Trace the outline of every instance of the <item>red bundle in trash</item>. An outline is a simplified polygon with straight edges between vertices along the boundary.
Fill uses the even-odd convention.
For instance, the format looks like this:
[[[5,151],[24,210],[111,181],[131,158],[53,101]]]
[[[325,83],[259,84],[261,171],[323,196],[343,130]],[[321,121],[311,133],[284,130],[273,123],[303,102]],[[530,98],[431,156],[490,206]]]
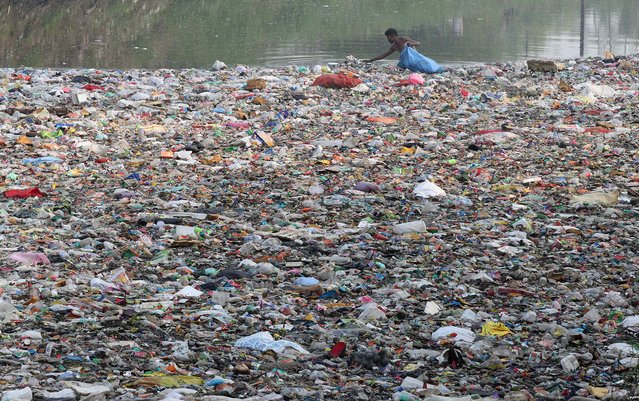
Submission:
[[[344,353],[346,346],[347,345],[343,342],[337,342],[332,348],[329,354],[330,358],[335,358],[339,357]]]
[[[81,88],[92,92],[100,89],[101,91],[105,90],[105,87],[100,86],[91,84],[87,84]]]
[[[30,188],[23,190],[9,190],[4,192],[4,196],[7,198],[18,198],[22,199],[32,197],[43,197],[46,195],[37,188]]]
[[[334,89],[352,88],[362,83],[362,81],[356,77],[343,74],[325,74],[316,78],[312,85],[313,86],[320,86],[326,88],[336,88]]]

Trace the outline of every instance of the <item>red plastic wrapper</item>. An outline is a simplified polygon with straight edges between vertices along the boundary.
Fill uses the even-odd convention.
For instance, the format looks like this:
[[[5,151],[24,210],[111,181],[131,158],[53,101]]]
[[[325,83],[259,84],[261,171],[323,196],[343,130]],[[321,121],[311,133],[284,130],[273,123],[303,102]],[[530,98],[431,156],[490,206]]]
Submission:
[[[329,354],[330,358],[335,358],[339,357],[344,353],[346,346],[347,345],[343,342],[337,342],[332,348]]]
[[[90,84],[86,84],[81,88],[92,92],[98,90],[105,90],[105,88],[101,86]]]
[[[30,188],[23,190],[9,190],[4,192],[4,196],[7,198],[17,198],[21,199],[33,197],[43,197],[46,195],[37,188]]]

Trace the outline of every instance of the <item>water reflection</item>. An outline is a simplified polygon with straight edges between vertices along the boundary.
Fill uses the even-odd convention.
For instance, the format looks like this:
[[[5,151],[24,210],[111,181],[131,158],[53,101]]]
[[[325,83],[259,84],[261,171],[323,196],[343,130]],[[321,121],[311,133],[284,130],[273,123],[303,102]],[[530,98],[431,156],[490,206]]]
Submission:
[[[340,60],[350,53],[363,58],[377,54],[387,46],[382,32],[391,25],[423,43],[423,52],[444,63],[516,60],[531,57],[548,57],[559,58],[600,55],[609,49],[620,55],[639,52],[639,30],[636,21],[639,16],[639,3],[635,0],[471,0],[139,0],[0,0],[0,65],[46,67],[78,66],[110,68],[207,67],[217,58],[232,63],[277,65],[286,64],[312,64]]]

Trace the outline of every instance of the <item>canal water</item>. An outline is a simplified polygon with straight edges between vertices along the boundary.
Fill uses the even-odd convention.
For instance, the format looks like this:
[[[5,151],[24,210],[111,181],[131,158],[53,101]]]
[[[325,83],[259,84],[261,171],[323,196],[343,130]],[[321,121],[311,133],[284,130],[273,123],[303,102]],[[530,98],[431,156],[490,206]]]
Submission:
[[[311,65],[343,60],[348,55],[367,58],[383,52],[388,46],[383,35],[386,28],[395,27],[403,34],[422,42],[422,52],[444,64],[456,64],[499,61],[512,61],[535,57],[554,58],[601,56],[609,49],[619,56],[639,52],[639,0],[143,0],[0,0],[0,66],[131,68],[174,68],[209,67],[217,58],[229,64],[265,65]]]

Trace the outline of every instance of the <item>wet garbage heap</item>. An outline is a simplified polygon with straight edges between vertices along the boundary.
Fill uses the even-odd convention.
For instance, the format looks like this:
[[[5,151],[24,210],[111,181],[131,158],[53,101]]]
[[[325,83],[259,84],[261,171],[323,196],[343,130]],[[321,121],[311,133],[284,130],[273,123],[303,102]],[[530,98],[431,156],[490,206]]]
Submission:
[[[253,68],[216,63],[211,70],[116,71],[0,69],[0,385],[2,401],[22,400],[432,400],[625,400],[638,395],[639,363],[638,225],[639,163],[638,59],[631,57],[620,60],[593,59],[454,67],[439,75],[419,76],[388,67],[359,65],[351,58],[337,66]]]

